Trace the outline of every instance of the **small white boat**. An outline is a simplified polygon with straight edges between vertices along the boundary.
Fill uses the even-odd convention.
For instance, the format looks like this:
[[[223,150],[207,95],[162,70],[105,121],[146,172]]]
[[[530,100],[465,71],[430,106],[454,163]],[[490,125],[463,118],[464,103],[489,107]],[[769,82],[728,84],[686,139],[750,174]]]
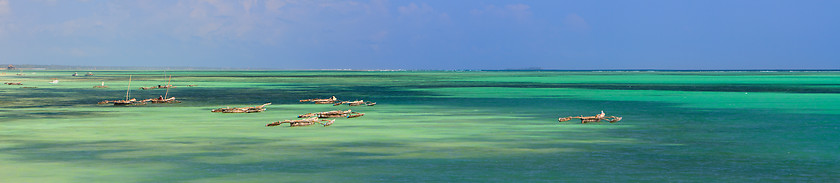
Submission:
[[[109,86],[105,86],[103,81],[101,84],[102,85],[94,86],[92,87],[95,88],[106,88]]]

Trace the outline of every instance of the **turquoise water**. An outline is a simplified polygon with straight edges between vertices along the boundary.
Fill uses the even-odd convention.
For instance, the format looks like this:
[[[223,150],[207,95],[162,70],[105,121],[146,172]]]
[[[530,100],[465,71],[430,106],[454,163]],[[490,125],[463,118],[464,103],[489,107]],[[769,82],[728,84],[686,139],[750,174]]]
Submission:
[[[24,76],[0,72],[2,82],[24,82],[22,86],[0,85],[0,179],[4,182],[444,182],[556,182],[560,181],[621,182],[836,182],[840,181],[840,131],[835,119],[840,119],[840,72],[440,72],[312,71],[168,71],[176,87],[168,93],[184,103],[121,107],[97,105],[97,101],[123,99],[131,75],[131,96],[140,99],[162,96],[166,90],[138,90],[142,86],[164,84],[163,71],[94,71],[94,77],[72,77],[68,71],[24,71]],[[293,118],[304,113],[346,109],[366,113],[362,118],[338,119],[331,127],[264,127],[266,123]],[[617,123],[556,122],[560,116],[593,115],[601,111],[625,118]],[[376,106],[336,106],[298,103],[300,99],[333,97],[345,100],[367,100],[377,102]],[[213,108],[253,106],[272,102],[265,112],[248,114],[222,114],[209,112]],[[105,89],[91,88],[101,82],[110,87]],[[59,84],[49,84],[53,77],[59,80]]]

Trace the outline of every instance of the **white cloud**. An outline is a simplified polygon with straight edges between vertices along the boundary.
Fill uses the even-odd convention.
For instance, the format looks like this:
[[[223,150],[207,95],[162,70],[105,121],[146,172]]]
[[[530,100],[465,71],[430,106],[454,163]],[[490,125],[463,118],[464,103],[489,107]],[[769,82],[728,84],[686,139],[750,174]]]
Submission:
[[[154,4],[150,3],[143,3],[144,11],[136,14],[155,14],[142,23],[183,40],[199,38],[207,40],[232,40],[278,44],[284,41],[298,41],[302,39],[366,39],[370,36],[377,33],[388,19],[388,1],[382,0],[375,0],[368,2],[361,2],[342,0],[319,1],[275,0],[249,0],[229,1],[207,0],[188,0],[175,2]],[[344,35],[333,38],[325,37],[331,35]]]
[[[439,19],[447,23],[449,23],[451,19],[449,15],[446,13],[441,13],[437,16],[439,16]]]
[[[581,17],[576,14],[569,14],[564,18],[563,22],[564,26],[570,30],[577,31],[584,31],[589,30],[590,27],[586,21]]]
[[[242,3],[243,6],[245,10],[246,14],[250,14],[250,13],[252,6],[256,4],[257,3],[256,0],[243,0]]]
[[[506,9],[507,11],[510,15],[520,19],[530,18],[532,14],[530,10],[530,6],[523,4],[513,4],[511,5],[506,5]]]
[[[434,11],[429,5],[422,3],[407,4],[402,7],[391,6],[387,0],[373,0],[369,2],[348,0],[307,1],[291,0],[194,0],[172,1],[116,1],[94,1],[82,3],[74,2],[81,7],[61,10],[67,14],[59,19],[47,16],[31,16],[34,21],[19,21],[23,18],[3,20],[12,12],[9,4],[18,2],[6,0],[0,0],[0,31],[1,35],[24,34],[32,36],[47,35],[65,37],[77,37],[81,36],[108,39],[118,37],[130,39],[143,39],[147,37],[168,36],[177,40],[186,41],[193,39],[202,39],[204,44],[214,44],[226,41],[256,42],[266,44],[282,45],[287,43],[314,42],[325,45],[329,43],[317,40],[330,40],[334,43],[339,42],[367,41],[373,43],[384,43],[393,32],[391,28],[398,17],[391,17],[388,13],[410,14],[422,24],[432,20],[449,18],[447,14]],[[34,9],[51,5],[53,1],[42,0],[29,7]]]
[[[381,16],[386,16],[390,13],[389,12],[388,8],[389,4],[387,0],[371,0],[370,3],[366,4],[365,9],[366,7],[366,13],[369,14],[375,14]]]
[[[199,28],[198,29],[197,35],[200,36],[208,36],[218,31],[220,31],[220,29],[222,26],[222,24],[220,23],[215,23],[211,22],[211,23],[206,24]]]
[[[430,21],[446,22],[447,23],[451,20],[448,14],[437,11],[426,3],[422,3],[419,5],[415,3],[411,3],[405,6],[400,6],[396,9],[402,17],[408,17],[412,18],[414,22],[427,23]],[[417,21],[421,19],[423,21]]]
[[[7,0],[0,0],[0,16],[3,16],[11,14],[11,7],[9,5],[9,1]]]
[[[209,0],[208,0],[201,0],[198,2],[203,2],[208,4],[212,6],[216,11],[215,14],[223,16],[235,16],[239,14],[241,14],[233,7],[237,5],[232,1]],[[202,3],[197,3],[200,4]]]
[[[164,27],[164,32],[170,32],[176,37],[184,39],[190,39],[193,37],[199,37],[206,40],[229,39],[237,39],[249,32],[260,22],[256,20],[262,16],[250,16],[259,5],[258,1],[250,0],[245,0],[237,2],[233,1],[203,0],[194,0],[192,1],[181,1],[167,10],[152,19],[150,24],[163,25],[170,25],[171,27]],[[149,10],[153,12],[162,12],[158,10]]]
[[[190,13],[190,17],[193,18],[205,18],[207,15],[207,10],[206,10],[202,8],[194,8]]]
[[[385,40],[388,37],[389,31],[388,31],[383,30],[376,33],[371,36],[370,35],[370,40],[374,41],[375,42],[381,42]]]
[[[398,7],[398,11],[403,15],[418,14],[430,13],[430,12],[434,11],[431,7],[424,3],[419,6],[418,5],[414,3],[410,3],[410,4],[406,6],[402,6]]]
[[[495,8],[495,6],[493,5],[487,5],[483,8],[485,9],[474,9],[470,11],[471,14],[475,16],[479,16],[483,15],[488,11]]]
[[[497,7],[494,5],[487,5],[482,9],[474,9],[469,12],[475,16],[482,16],[489,15],[503,17],[510,17],[522,21],[528,20],[532,16],[532,12],[530,10],[530,6],[525,4],[510,4],[503,7]]]
[[[286,5],[286,1],[284,0],[267,0],[263,3],[265,3],[265,9],[270,12],[273,12],[280,11],[278,10]]]

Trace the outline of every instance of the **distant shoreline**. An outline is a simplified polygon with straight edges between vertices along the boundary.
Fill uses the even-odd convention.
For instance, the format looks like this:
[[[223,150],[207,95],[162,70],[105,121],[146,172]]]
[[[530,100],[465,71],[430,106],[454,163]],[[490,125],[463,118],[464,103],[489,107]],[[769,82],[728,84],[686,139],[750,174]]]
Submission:
[[[151,67],[129,66],[79,66],[57,65],[14,64],[17,69],[11,70],[6,69],[7,64],[0,64],[0,71],[4,72],[17,71],[77,71],[81,72],[98,71],[380,71],[384,72],[399,71],[432,71],[465,72],[475,71],[494,72],[520,72],[524,71],[531,72],[535,71],[540,72],[840,72],[840,69],[718,69],[720,70],[712,69],[603,69],[599,70],[591,69],[448,69],[374,69],[278,69],[256,68],[223,68],[178,66],[174,67]]]

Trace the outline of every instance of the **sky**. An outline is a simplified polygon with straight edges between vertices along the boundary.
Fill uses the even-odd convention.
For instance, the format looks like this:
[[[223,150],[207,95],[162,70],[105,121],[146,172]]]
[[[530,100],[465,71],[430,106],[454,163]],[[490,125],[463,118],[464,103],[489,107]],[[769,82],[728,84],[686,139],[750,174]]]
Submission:
[[[0,63],[60,65],[118,66],[171,66],[266,69],[396,69],[419,70],[486,69],[523,69],[527,68],[596,70],[605,69],[840,69],[840,1],[709,0],[695,1],[651,0],[632,1],[495,0],[433,0],[423,1],[369,0],[145,0],[141,1],[53,0],[0,0]]]

